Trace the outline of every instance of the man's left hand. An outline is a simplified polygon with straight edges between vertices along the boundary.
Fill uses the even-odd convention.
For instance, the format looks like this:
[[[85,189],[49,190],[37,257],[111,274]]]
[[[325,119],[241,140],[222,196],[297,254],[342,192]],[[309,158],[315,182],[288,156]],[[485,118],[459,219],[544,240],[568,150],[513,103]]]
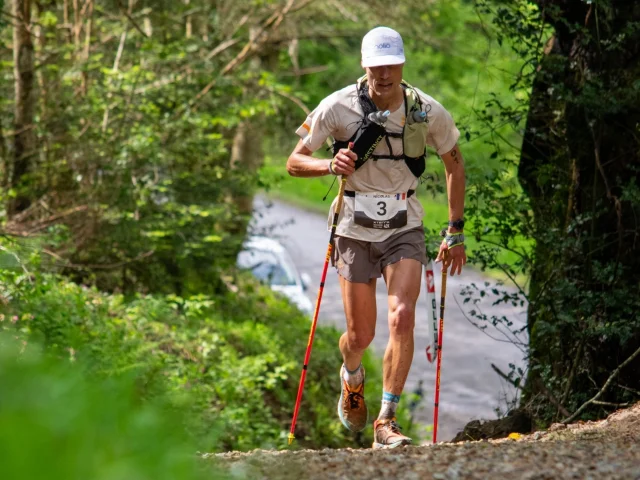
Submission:
[[[464,245],[459,245],[449,248],[444,240],[443,240],[440,246],[439,254],[436,259],[436,263],[443,261],[443,267],[446,271],[451,265],[450,275],[455,275],[456,271],[460,275],[463,267],[466,263],[467,259],[464,247]],[[445,250],[447,253],[446,257],[444,254]]]

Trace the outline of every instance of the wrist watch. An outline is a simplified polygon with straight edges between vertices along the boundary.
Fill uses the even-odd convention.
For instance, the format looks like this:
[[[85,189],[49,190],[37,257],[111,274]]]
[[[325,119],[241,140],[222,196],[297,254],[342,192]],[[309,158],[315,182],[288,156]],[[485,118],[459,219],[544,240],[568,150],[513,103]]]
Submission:
[[[463,219],[457,219],[459,220],[450,221],[448,222],[448,226],[451,227],[461,230],[463,229],[465,223]]]
[[[337,175],[333,168],[333,164],[334,160],[332,159],[331,159],[328,166],[330,174],[335,175]]]

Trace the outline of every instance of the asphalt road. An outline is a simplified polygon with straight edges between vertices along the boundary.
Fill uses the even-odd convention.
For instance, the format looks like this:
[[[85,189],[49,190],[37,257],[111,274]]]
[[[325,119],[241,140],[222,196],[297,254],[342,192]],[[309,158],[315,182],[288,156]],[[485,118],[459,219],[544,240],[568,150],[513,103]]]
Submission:
[[[474,308],[487,315],[506,316],[517,326],[524,326],[526,319],[526,306],[516,308],[509,305],[492,305],[495,296],[473,306],[463,305],[462,289],[472,283],[482,287],[495,281],[468,267],[461,276],[448,276],[441,378],[438,440],[450,440],[470,419],[496,419],[495,407],[506,408],[506,399],[514,399],[515,389],[497,375],[491,367],[492,363],[507,373],[510,364],[524,366],[523,352],[492,327],[482,331],[471,323],[468,311]],[[286,247],[301,273],[306,272],[312,278],[312,284],[307,293],[314,304],[326,252],[329,235],[326,217],[280,202],[257,197],[254,203],[254,231],[276,238]],[[422,380],[425,393],[422,402],[415,412],[416,421],[426,424],[433,423],[433,399],[436,371],[435,364],[427,361],[425,351],[428,341],[427,325],[428,317],[427,303],[423,285],[416,313],[415,344],[414,358],[405,389],[406,393],[414,391]],[[338,279],[335,271],[332,267],[328,274],[319,317],[320,324],[336,326],[340,330],[344,330],[345,322]],[[388,339],[386,285],[380,278],[377,289],[378,314],[376,336],[371,348],[382,358]],[[436,292],[439,305],[441,267],[435,266]]]

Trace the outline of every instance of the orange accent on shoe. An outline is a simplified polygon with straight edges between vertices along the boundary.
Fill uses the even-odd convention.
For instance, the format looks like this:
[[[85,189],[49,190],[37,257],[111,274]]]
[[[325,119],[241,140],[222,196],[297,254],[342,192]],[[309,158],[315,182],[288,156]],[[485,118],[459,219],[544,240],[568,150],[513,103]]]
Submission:
[[[368,422],[368,411],[364,397],[364,382],[357,387],[351,387],[343,377],[343,367],[341,367],[340,373],[342,386],[337,408],[339,417],[343,425],[348,429],[355,432],[363,430],[366,426]]]
[[[401,428],[396,422],[395,417],[390,419],[377,419],[374,423],[374,441],[372,448],[376,449],[383,448],[394,448],[405,445],[409,445],[412,443],[412,439],[404,435],[400,432]]]

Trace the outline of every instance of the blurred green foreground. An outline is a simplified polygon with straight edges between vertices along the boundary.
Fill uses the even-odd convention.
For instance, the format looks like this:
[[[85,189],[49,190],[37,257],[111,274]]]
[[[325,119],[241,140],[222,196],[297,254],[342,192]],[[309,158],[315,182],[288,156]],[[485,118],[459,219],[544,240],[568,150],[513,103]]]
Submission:
[[[138,295],[133,298],[104,293],[52,275],[0,270],[0,479],[55,479],[216,478],[222,474],[198,462],[198,453],[285,447],[304,352],[308,337],[309,319],[269,290],[240,275],[225,295],[190,297]],[[352,437],[340,424],[335,413],[340,360],[337,346],[338,332],[333,329],[318,328],[293,449],[370,445],[371,427],[359,437]],[[381,391],[380,367],[367,356],[368,392]],[[371,408],[377,408],[374,394]]]

